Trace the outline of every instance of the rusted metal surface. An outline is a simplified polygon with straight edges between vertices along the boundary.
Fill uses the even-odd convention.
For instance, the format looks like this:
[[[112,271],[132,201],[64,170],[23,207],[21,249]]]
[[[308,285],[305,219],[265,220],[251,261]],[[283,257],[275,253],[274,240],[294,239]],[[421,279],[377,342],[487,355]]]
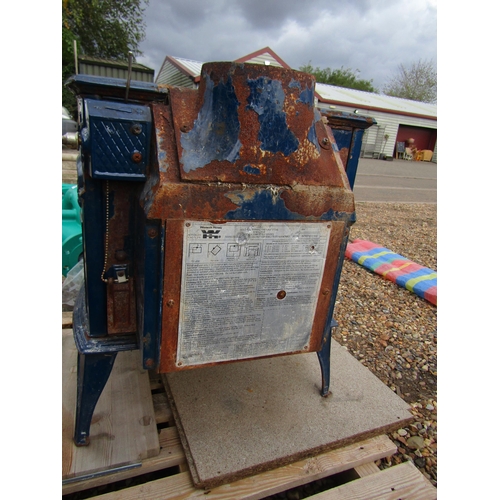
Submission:
[[[134,286],[134,282],[133,278],[128,278],[127,282],[119,283],[114,281],[113,278],[109,278],[107,286],[107,307],[108,329],[108,334],[118,334],[135,332],[137,328],[136,319],[136,307]]]
[[[189,91],[172,88],[170,93],[177,148],[180,162],[180,173],[182,180],[286,185],[293,182],[310,185],[343,186],[337,169],[332,168],[332,148],[324,142],[328,137],[319,113],[314,107],[314,79],[311,75],[287,69],[240,63],[214,63],[204,65],[199,89]]]
[[[361,149],[364,130],[377,123],[372,117],[340,111],[322,110],[322,118],[334,135],[339,154],[348,178],[350,187],[353,188]]]
[[[128,183],[125,174],[121,180],[107,180],[100,185],[103,194],[92,199],[100,203],[107,234],[93,245],[105,247],[103,258],[105,285],[107,334],[115,337],[137,331],[144,351],[144,366],[166,372],[193,368],[179,360],[179,336],[183,303],[183,273],[186,255],[187,221],[235,227],[246,222],[283,224],[290,228],[306,228],[312,234],[327,226],[325,254],[319,268],[315,263],[317,298],[305,307],[311,308],[306,342],[297,341],[292,352],[317,352],[325,349],[325,334],[329,328],[348,229],[355,219],[354,197],[331,127],[332,116],[323,117],[314,105],[314,78],[310,75],[288,69],[241,63],[212,63],[204,65],[199,89],[165,88],[131,88],[129,93],[151,109],[152,140],[144,181]],[[295,292],[292,285],[281,285],[277,279],[276,289],[269,292],[272,305],[262,310],[265,315],[279,314],[274,320],[282,323]],[[96,89],[104,96],[112,96],[112,87],[83,79],[78,85],[88,93]],[[158,326],[147,326],[146,309],[150,304],[137,303],[153,296],[158,303],[149,314],[157,314]],[[137,260],[146,256],[156,259],[155,268],[162,273],[157,281],[147,273],[148,264]],[[133,136],[141,133],[142,124],[132,123],[130,131]],[[228,283],[228,278],[221,275],[209,286]],[[301,328],[301,322],[283,327],[293,332]],[[132,153],[132,161],[144,161],[139,151]],[[99,184],[89,179],[85,188],[98,189]],[[103,135],[106,146],[112,149],[113,140]],[[256,356],[265,358],[267,351],[261,354],[256,347]],[[287,271],[282,261],[280,271],[284,276]],[[98,259],[94,260],[95,273],[98,269]],[[98,210],[94,210],[93,217],[99,219]],[[93,290],[98,290],[99,284],[93,283]],[[126,276],[117,277],[118,270]],[[268,316],[266,326],[273,322]],[[204,366],[218,363],[208,361]]]
[[[204,68],[200,90],[170,88],[170,99],[168,104],[152,103],[157,160],[151,165],[150,178],[141,195],[141,202],[149,219],[163,220],[166,241],[164,264],[162,334],[159,371],[166,372],[193,368],[181,364],[177,359],[179,322],[180,318],[184,220],[196,220],[220,224],[226,221],[264,220],[287,221],[330,221],[331,231],[328,251],[311,333],[306,351],[320,351],[329,311],[332,306],[332,290],[340,260],[342,243],[346,236],[346,230],[355,219],[354,197],[330,128],[314,107],[314,82],[311,76],[293,71],[252,65],[217,63]],[[276,290],[277,300],[284,300],[287,294],[285,290]]]
[[[107,304],[106,308],[107,326],[107,334],[133,333],[137,331],[136,314],[137,308],[133,274],[134,254],[134,244],[132,233],[137,205],[136,200],[138,193],[138,186],[134,183],[124,183],[108,181],[103,188],[108,213],[102,215],[108,218],[105,230],[107,234],[104,238],[106,242],[103,259],[103,275],[106,282],[102,286],[106,287]]]
[[[143,197],[148,217],[152,219],[185,218],[204,218],[223,219],[254,199],[270,198],[270,202],[277,208],[282,207],[280,218],[285,219],[298,216],[305,219],[327,217],[333,206],[349,213],[354,212],[354,198],[343,169],[330,169],[336,171],[340,186],[316,186],[300,184],[288,171],[282,175],[288,175],[288,182],[283,185],[266,185],[244,182],[248,179],[243,176],[236,182],[182,182],[179,163],[172,130],[168,106],[154,105],[153,112],[156,134],[156,142],[159,148],[157,168],[158,182],[150,187]],[[331,156],[335,161],[334,165],[340,164],[341,160],[337,153],[332,150]],[[331,140],[330,131],[325,131],[325,135]]]
[[[152,104],[157,149],[157,182],[149,184],[143,197],[149,218],[209,217],[219,219],[234,216],[243,204],[248,205],[249,199],[260,200],[271,192],[274,205],[283,205],[282,218],[326,218],[334,205],[348,212],[354,212],[354,201],[339,153],[334,148],[335,141],[331,132],[312,105],[314,82],[311,76],[290,70],[252,65],[218,63],[207,67],[199,90],[170,88],[171,105]],[[271,114],[283,127],[273,142],[268,139],[265,146],[259,138],[263,124],[259,122],[268,103],[275,94],[281,96]],[[218,98],[239,103],[233,109],[233,117],[207,108],[206,102],[214,104],[213,91],[223,87]],[[267,93],[260,106],[257,98],[250,99],[252,89],[247,82],[265,82],[275,91]],[[234,129],[232,143],[217,142],[218,135],[226,136],[227,127]],[[255,95],[265,86],[254,84]],[[205,147],[208,141],[214,141],[216,146]],[[239,154],[230,155],[235,146]],[[284,151],[266,151],[275,147]],[[207,161],[203,166],[195,166]],[[293,137],[301,139],[294,142]]]

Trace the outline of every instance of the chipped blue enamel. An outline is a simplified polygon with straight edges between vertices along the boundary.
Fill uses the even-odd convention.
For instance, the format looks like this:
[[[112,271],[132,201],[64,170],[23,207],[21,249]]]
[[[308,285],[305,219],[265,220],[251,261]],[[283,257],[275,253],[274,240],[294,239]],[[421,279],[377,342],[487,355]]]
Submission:
[[[310,89],[306,84],[306,87],[301,93],[297,102],[300,102],[306,104],[311,107],[315,106],[314,105],[314,85],[312,85]]]
[[[192,129],[186,133],[181,133],[182,156],[181,161],[184,171],[189,172],[204,166],[215,160],[233,162],[239,158],[241,143],[239,139],[240,127],[238,116],[238,108],[239,104],[230,75],[226,82],[220,81],[216,86],[207,74],[205,75],[206,85],[203,104]]]
[[[251,165],[246,165],[243,167],[243,171],[249,174],[254,175],[260,175],[261,173],[260,169]]]
[[[316,128],[315,126],[317,122],[321,120],[321,115],[318,109],[314,109],[314,119],[312,124],[308,132],[308,140],[315,145],[319,153],[321,151],[320,148],[319,142],[317,137]]]
[[[260,129],[258,135],[258,139],[261,143],[261,150],[275,153],[280,152],[287,156],[296,151],[299,145],[298,139],[288,127],[286,120],[286,114],[283,109],[284,106],[285,94],[282,87],[282,82],[263,77],[260,77],[254,80],[248,79],[248,85],[250,89],[250,94],[247,100],[248,104],[247,108],[257,112],[260,125]]]
[[[235,196],[240,199],[235,202],[240,206],[238,208],[227,213],[224,219],[231,220],[321,220],[344,221],[350,223],[355,222],[355,213],[342,212],[331,209],[324,213],[318,217],[308,216],[295,212],[289,210],[286,206],[284,201],[279,195],[279,193],[274,193],[269,189],[256,190],[252,198],[248,198],[248,193],[243,192],[239,193],[231,193],[231,198],[234,202]]]
[[[312,84],[310,88],[306,83],[305,89],[302,89],[301,83],[299,81],[292,79],[288,86],[290,88],[297,88],[300,92],[299,98],[295,101],[298,103],[302,103],[306,104],[311,107],[315,106],[314,105],[314,84]]]

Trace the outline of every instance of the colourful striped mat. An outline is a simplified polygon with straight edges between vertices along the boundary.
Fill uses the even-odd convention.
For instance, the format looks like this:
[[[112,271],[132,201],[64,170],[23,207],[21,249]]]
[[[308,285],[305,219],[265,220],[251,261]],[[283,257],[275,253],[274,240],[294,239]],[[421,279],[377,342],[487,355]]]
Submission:
[[[346,257],[402,287],[403,287],[423,298],[437,306],[437,273],[430,269],[417,264],[377,244],[364,240],[355,240],[351,243],[348,243],[346,251]]]

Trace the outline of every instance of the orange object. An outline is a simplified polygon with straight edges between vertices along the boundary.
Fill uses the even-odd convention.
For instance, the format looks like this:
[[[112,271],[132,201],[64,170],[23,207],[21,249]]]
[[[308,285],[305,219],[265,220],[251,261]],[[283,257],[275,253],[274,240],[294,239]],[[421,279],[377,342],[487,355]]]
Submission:
[[[423,150],[421,151],[422,155],[422,161],[431,161],[433,155],[433,151],[431,150]]]

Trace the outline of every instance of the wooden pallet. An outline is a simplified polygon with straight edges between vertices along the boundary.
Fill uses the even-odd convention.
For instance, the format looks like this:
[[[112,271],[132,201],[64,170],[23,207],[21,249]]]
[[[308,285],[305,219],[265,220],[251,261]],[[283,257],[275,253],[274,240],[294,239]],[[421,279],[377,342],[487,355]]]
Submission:
[[[344,483],[310,497],[318,500],[333,499],[433,499],[437,497],[435,487],[410,463],[404,463],[381,471],[374,462],[396,453],[396,445],[386,436],[377,436],[351,445],[302,460],[295,463],[208,490],[197,489],[193,485],[179,437],[161,378],[157,375],[150,373],[150,387],[160,444],[160,455],[144,459],[140,467],[127,468],[108,474],[104,472],[82,480],[63,482],[62,492],[66,499],[78,498],[78,492],[91,491],[93,497],[105,500],[139,500],[143,499],[154,500],[206,498],[227,499],[259,499],[292,489],[312,484],[320,479],[331,478],[333,484]],[[67,328],[70,322],[69,314],[64,314],[63,325]]]

